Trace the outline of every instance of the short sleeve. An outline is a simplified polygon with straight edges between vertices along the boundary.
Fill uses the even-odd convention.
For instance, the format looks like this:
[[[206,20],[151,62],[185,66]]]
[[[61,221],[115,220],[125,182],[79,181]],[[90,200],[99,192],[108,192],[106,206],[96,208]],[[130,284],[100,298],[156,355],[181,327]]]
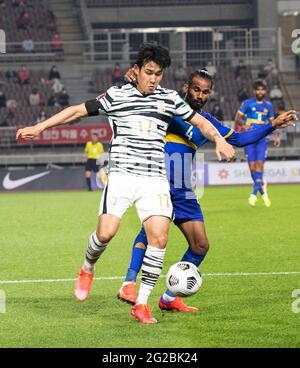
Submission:
[[[175,114],[184,120],[189,121],[191,120],[196,113],[179,95],[177,92],[176,92],[174,96],[175,108]]]
[[[99,115],[99,113],[103,112],[107,114],[110,110],[115,96],[115,91],[116,87],[112,87],[104,93],[100,95],[93,100],[90,100],[85,103],[86,109],[88,113],[89,116],[95,116]]]
[[[227,126],[223,124],[217,119],[215,117],[208,113],[202,112],[201,115],[211,122],[221,135],[221,136],[225,138],[229,136],[233,131],[232,129]]]
[[[247,115],[247,113],[248,105],[246,101],[244,101],[241,105],[238,111],[240,113],[243,115]]]

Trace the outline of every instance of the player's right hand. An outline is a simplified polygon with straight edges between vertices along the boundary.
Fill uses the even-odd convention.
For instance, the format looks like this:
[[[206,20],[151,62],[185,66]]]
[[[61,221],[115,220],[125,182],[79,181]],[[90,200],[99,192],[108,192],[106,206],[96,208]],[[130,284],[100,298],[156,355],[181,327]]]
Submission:
[[[124,77],[126,81],[131,83],[132,82],[136,82],[136,75],[133,68],[129,68]]]
[[[16,140],[21,139],[27,140],[31,140],[37,137],[41,132],[41,130],[36,126],[30,126],[32,127],[27,127],[19,129],[18,130],[16,134]]]
[[[226,157],[227,161],[234,159],[235,153],[235,151],[233,147],[228,143],[226,141],[224,138],[221,137],[216,140],[216,154],[220,162],[222,159],[222,154]]]
[[[272,121],[272,126],[280,129],[285,128],[291,126],[295,126],[295,121],[297,121],[298,120],[297,115],[295,110],[289,110],[289,111],[281,113],[277,118]]]

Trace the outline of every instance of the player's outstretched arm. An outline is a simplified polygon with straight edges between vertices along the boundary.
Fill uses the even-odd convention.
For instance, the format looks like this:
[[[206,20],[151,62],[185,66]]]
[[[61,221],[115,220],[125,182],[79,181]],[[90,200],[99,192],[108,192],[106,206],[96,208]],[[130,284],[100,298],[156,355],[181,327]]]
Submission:
[[[272,133],[274,130],[274,128],[271,123],[267,123],[269,124],[262,125],[259,127],[245,131],[240,132],[232,131],[232,132],[227,138],[226,136],[226,141],[234,146],[239,147],[244,147],[248,145],[253,144]]]
[[[216,154],[219,160],[222,160],[221,153],[229,160],[233,159],[235,152],[232,146],[228,143],[226,141],[220,134],[218,130],[206,119],[202,116],[198,114],[195,114],[190,121],[195,127],[197,127],[206,138],[216,143]]]
[[[256,142],[272,133],[276,129],[280,129],[295,125],[294,123],[297,119],[296,112],[292,110],[283,113],[269,123],[256,128],[241,132],[234,132],[226,138],[227,142],[235,146],[239,147],[243,147]]]
[[[39,135],[42,132],[47,129],[52,128],[59,125],[66,124],[73,121],[77,119],[88,115],[84,102],[83,104],[71,106],[54,115],[50,118],[42,122],[35,125],[19,129],[16,134],[16,140],[20,139],[29,140],[33,139]]]

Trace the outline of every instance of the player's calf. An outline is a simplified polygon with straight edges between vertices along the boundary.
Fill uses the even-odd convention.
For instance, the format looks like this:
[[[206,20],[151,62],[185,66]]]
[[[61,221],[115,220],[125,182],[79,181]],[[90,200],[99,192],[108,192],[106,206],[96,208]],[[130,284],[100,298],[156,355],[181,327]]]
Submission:
[[[89,238],[85,261],[83,266],[79,272],[74,291],[76,299],[80,301],[85,301],[89,294],[91,288],[92,282],[94,275],[94,270],[95,264],[105,250],[108,245],[101,243],[97,236],[96,232],[93,232]]]

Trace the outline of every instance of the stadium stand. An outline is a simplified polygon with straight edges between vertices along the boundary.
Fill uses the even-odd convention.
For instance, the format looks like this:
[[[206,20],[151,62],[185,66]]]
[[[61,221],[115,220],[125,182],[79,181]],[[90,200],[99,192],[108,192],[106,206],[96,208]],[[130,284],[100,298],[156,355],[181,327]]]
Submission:
[[[158,11],[160,5],[173,6],[177,9],[183,2],[178,0],[50,0],[17,0],[13,1],[3,0],[0,15],[0,28],[7,30],[7,53],[0,56],[0,152],[9,156],[18,154],[17,164],[23,164],[28,159],[22,154],[31,153],[23,146],[17,145],[14,138],[16,126],[33,123],[62,109],[62,105],[75,104],[93,98],[108,89],[113,83],[114,65],[119,64],[123,74],[134,60],[135,54],[140,44],[145,41],[155,41],[169,48],[172,54],[172,67],[166,71],[162,85],[172,89],[179,88],[175,76],[179,64],[183,66],[187,75],[193,70],[210,64],[216,71],[214,93],[206,108],[210,112],[214,111],[216,105],[220,106],[226,123],[232,126],[235,114],[242,100],[252,96],[252,81],[261,75],[267,79],[269,92],[277,85],[282,93],[282,99],[274,100],[276,112],[282,110],[284,104],[286,109],[292,107],[300,110],[298,94],[300,82],[293,70],[281,70],[278,55],[274,53],[274,44],[265,44],[264,39],[276,39],[277,35],[276,30],[267,30],[251,29],[243,16],[253,18],[246,10],[254,2],[250,0],[184,0],[187,13],[189,6],[215,6],[227,4],[241,5],[238,21],[231,18],[230,25],[226,24],[231,13],[219,21],[221,26],[201,28],[202,23],[179,28],[172,25],[167,28],[151,29],[148,21],[140,22],[137,29],[119,16],[123,28],[116,22],[113,29],[106,28],[106,21],[90,16],[97,13],[100,8],[115,8],[117,14],[120,7],[141,7],[140,13],[144,15],[144,7],[151,5]],[[61,145],[52,143],[42,146],[31,144],[26,147],[41,154],[36,162],[65,162],[63,157],[70,157],[71,163],[82,162],[82,144]],[[289,148],[288,152],[279,151],[273,155],[289,156],[297,156],[293,150],[298,144],[297,127],[289,130],[285,137],[283,148]],[[62,86],[49,81],[48,74],[53,64],[57,64],[62,77],[61,82],[67,90],[67,94],[62,95]],[[29,83],[21,86],[16,75],[24,63],[30,71]],[[102,116],[82,120],[78,125],[89,126],[100,123],[108,124],[106,118]],[[29,102],[29,96],[36,87],[42,101],[33,107]],[[63,52],[54,50],[51,44],[54,36],[61,48],[59,38],[63,39]],[[164,15],[157,23],[165,24]],[[12,163],[13,159],[6,161],[1,158],[0,162]],[[46,160],[41,158],[47,153],[50,158]],[[278,69],[278,74],[272,72],[272,68]],[[95,28],[96,23],[101,27]]]
[[[62,109],[61,103],[59,103],[63,88],[62,86],[60,91],[55,92],[53,89],[54,83],[48,79],[48,71],[42,70],[38,71],[30,72],[30,76],[27,84],[21,85],[17,76],[17,72],[0,72],[0,89],[4,94],[6,98],[6,107],[0,107],[0,126],[19,126],[28,124],[30,122],[35,122],[43,110],[48,117]],[[40,96],[40,102],[35,106],[31,106],[29,99],[33,89],[37,89]],[[11,75],[16,75],[12,79]]]
[[[259,77],[258,72],[261,66],[253,66],[246,65],[238,76],[236,73],[236,68],[229,65],[218,65],[218,70],[215,81],[214,93],[208,105],[208,109],[211,113],[215,104],[221,105],[223,110],[225,120],[230,121],[234,119],[235,114],[241,103],[239,99],[239,92],[242,88],[246,90],[248,99],[252,94],[252,82]],[[96,93],[101,93],[108,89],[113,83],[112,77],[113,69],[111,68],[103,69],[97,69],[93,72],[91,77],[92,91]],[[162,85],[171,89],[176,89],[176,81],[174,77],[174,68],[171,68],[166,71]],[[279,79],[273,81],[267,78],[269,92],[274,85],[281,86]],[[192,67],[186,67],[186,73],[187,75],[195,69]],[[280,106],[275,103],[275,111],[278,112]],[[122,73],[125,73],[125,68]]]
[[[8,58],[1,58],[0,61],[16,60],[18,55],[20,61],[40,59],[40,54],[57,54],[57,59],[61,59],[62,45],[58,51],[52,41],[57,33],[56,17],[50,9],[48,1],[44,0],[19,0],[11,1],[5,0],[1,6],[0,19],[0,28],[6,31],[7,52]],[[11,54],[15,55],[13,59],[8,57]]]
[[[54,18],[53,21],[52,27],[50,27],[50,19],[51,13],[48,7],[48,2],[44,0],[37,1],[29,0],[22,0],[13,2],[7,0],[1,8],[1,27],[6,30],[7,36],[7,42],[22,42],[26,36],[30,35],[34,41],[50,41],[54,32],[56,31],[55,20]]]

